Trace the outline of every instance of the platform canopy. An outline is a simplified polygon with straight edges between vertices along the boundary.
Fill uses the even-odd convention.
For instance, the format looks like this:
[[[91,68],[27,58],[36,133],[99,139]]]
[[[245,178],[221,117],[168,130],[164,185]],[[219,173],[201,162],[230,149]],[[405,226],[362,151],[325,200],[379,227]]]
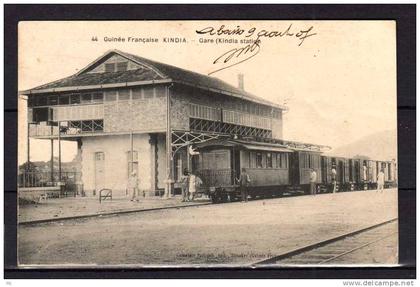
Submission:
[[[198,144],[195,147],[200,150],[201,149],[212,149],[226,147],[233,147],[241,149],[250,150],[260,151],[283,152],[294,152],[286,147],[276,144],[267,144],[256,142],[244,141],[232,139],[217,139]]]

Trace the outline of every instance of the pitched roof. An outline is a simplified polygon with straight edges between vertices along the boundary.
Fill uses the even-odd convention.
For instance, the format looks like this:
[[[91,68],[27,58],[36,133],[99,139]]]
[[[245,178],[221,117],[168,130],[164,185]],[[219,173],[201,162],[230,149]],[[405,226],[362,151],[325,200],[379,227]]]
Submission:
[[[106,85],[136,83],[167,80],[212,91],[222,93],[231,96],[238,97],[255,102],[284,109],[285,107],[278,105],[235,87],[219,79],[194,72],[134,55],[117,50],[110,50],[102,56],[94,61],[76,74],[47,84],[36,87],[27,91],[23,91],[22,94],[27,94],[58,91],[76,89],[80,89],[80,87],[86,87],[97,86],[106,87]],[[94,67],[102,60],[114,54],[119,55],[140,65],[149,69],[126,70],[122,72],[100,73],[85,73]]]

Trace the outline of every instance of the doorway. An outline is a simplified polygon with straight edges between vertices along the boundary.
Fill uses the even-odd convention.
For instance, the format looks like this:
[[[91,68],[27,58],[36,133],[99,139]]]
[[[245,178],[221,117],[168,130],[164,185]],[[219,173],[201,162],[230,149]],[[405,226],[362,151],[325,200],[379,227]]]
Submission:
[[[104,188],[105,173],[104,170],[105,165],[104,160],[105,162],[105,157],[104,152],[97,152],[96,151],[94,161],[95,159],[95,189],[94,194],[95,196],[95,191],[98,192],[99,192],[100,189]]]

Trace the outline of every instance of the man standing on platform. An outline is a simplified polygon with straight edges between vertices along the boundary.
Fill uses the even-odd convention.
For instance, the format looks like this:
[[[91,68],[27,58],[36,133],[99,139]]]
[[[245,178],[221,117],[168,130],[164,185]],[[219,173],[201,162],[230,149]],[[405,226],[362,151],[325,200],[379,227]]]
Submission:
[[[248,201],[248,187],[251,181],[251,180],[245,168],[242,168],[240,176],[238,180],[238,181],[240,185],[240,189],[243,203]]]
[[[138,184],[138,179],[135,171],[133,171],[130,176],[128,180],[128,190],[132,192],[131,201],[135,201],[133,200],[139,201],[137,196]]]
[[[310,180],[310,194],[315,195],[316,193],[316,186],[317,174],[313,168],[311,169]]]
[[[333,193],[336,193],[336,183],[337,185],[336,178],[336,170],[334,165],[332,168],[331,175],[333,187]]]
[[[377,177],[377,192],[379,191],[383,192],[384,190],[384,181],[385,177],[383,169],[381,169]]]
[[[181,180],[182,198],[182,202],[184,202],[189,201],[189,194],[188,190],[189,180],[189,173],[188,169],[185,168],[183,174],[182,178],[181,176]]]

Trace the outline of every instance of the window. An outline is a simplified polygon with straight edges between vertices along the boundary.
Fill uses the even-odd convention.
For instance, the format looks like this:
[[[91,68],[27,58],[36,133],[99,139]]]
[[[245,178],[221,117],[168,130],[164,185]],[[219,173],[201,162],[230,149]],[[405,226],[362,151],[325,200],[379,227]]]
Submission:
[[[156,98],[163,97],[167,96],[166,95],[166,87],[162,86],[157,86],[159,87],[155,87],[155,94]]]
[[[57,105],[58,103],[58,96],[54,95],[52,96],[48,96],[48,103],[46,104],[51,105]]]
[[[281,153],[280,155],[279,153],[280,163],[280,168],[288,168],[288,154],[286,153]]]
[[[143,91],[144,93],[144,99],[149,99],[154,97],[154,91],[153,87],[145,87]]]
[[[36,96],[36,102],[35,100],[36,106],[43,106],[48,105],[48,100],[47,96],[42,96],[42,95],[40,96]]]
[[[132,98],[133,100],[137,100],[142,98],[142,89],[140,88],[136,88],[132,89]]]
[[[99,92],[94,93],[92,95],[92,99],[94,103],[98,103],[103,102],[103,93]]]
[[[114,72],[115,70],[115,63],[105,63],[105,72]]]
[[[95,160],[97,161],[101,161],[105,160],[105,157],[104,152],[96,152],[95,155]]]
[[[93,120],[92,122],[93,130],[94,132],[103,131],[103,120]]]
[[[118,93],[118,100],[120,101],[129,100],[130,98],[130,90],[126,89],[122,90],[119,90]]]
[[[80,94],[74,94],[70,95],[70,104],[80,104],[81,101]]]
[[[93,130],[93,122],[91,121],[82,121],[81,124],[81,128],[82,132],[92,132]]]
[[[116,101],[117,94],[116,91],[109,91],[105,92],[105,101]]]
[[[69,95],[62,95],[58,97],[59,105],[68,105],[69,103]]]
[[[134,150],[132,155],[130,150],[127,153],[127,162],[128,166],[127,171],[127,176],[128,178],[133,171],[135,171],[137,175],[138,173],[138,152]]]
[[[257,168],[261,168],[263,167],[262,160],[263,162],[262,155],[261,153],[256,153],[256,166]]]
[[[81,102],[82,104],[87,103],[91,103],[92,101],[92,94],[88,93],[84,94],[82,94],[81,97]]]
[[[33,96],[28,96],[28,106],[31,107],[35,106],[35,97]]]
[[[266,168],[273,168],[273,164],[272,155],[271,153],[267,153],[267,161]]]
[[[116,65],[116,69],[117,73],[119,71],[127,71],[128,63],[129,62],[118,62]]]

